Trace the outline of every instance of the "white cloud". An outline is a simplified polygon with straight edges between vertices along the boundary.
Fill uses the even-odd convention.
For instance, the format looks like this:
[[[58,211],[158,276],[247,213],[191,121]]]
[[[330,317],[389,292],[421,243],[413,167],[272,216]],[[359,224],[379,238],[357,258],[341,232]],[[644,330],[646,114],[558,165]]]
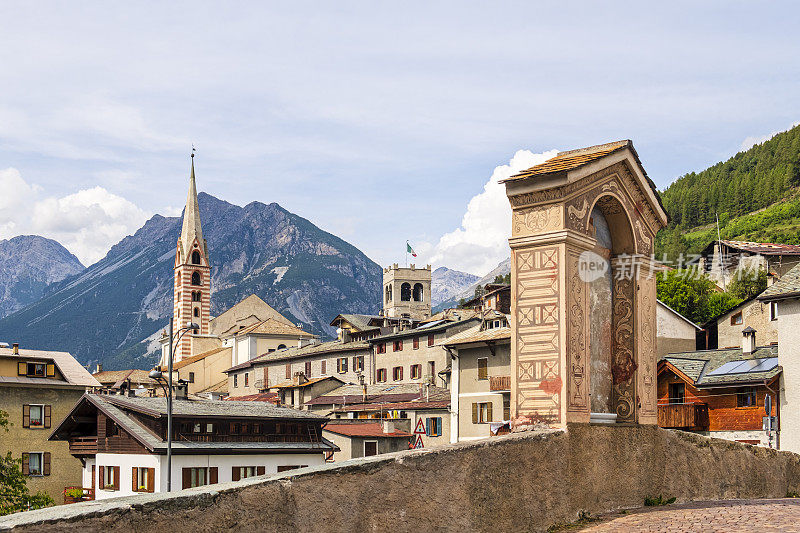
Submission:
[[[469,202],[460,227],[442,236],[437,244],[431,248],[428,244],[420,244],[420,254],[429,257],[428,262],[435,265],[442,265],[451,268],[480,275],[484,275],[510,254],[508,240],[511,228],[511,210],[505,191],[505,187],[500,181],[520,171],[545,161],[556,155],[557,150],[552,150],[537,154],[524,150],[518,150],[508,164],[496,167],[481,193],[473,197]]]
[[[34,234],[57,240],[80,259],[87,266],[103,258],[110,247],[126,236],[136,231],[150,215],[131,202],[100,187],[82,190],[60,198],[50,197],[40,198],[41,188],[26,183],[16,168],[0,169],[0,189],[5,193],[0,199],[0,238],[8,238],[23,234]]]
[[[740,151],[744,151],[748,150],[757,144],[760,144],[769,140],[778,134],[793,128],[800,125],[800,122],[795,122],[788,128],[784,130],[774,131],[768,135],[760,136],[749,136],[745,138],[742,142],[740,147]]]

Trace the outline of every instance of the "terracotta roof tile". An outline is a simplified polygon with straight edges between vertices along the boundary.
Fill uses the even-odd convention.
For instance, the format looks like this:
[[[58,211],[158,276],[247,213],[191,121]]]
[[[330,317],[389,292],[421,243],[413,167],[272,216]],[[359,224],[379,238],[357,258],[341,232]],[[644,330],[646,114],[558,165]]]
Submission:
[[[315,336],[310,334],[295,326],[283,323],[271,318],[267,319],[242,329],[235,333],[236,336],[241,336],[249,334],[280,335],[288,335],[306,338],[311,338]]]

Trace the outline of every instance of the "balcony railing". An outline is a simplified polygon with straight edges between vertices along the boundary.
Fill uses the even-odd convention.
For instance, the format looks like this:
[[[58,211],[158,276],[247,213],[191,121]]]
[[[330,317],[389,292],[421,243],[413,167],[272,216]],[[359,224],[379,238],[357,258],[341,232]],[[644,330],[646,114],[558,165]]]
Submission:
[[[493,376],[489,378],[490,384],[490,391],[510,391],[511,387],[510,376]]]
[[[708,427],[708,406],[704,403],[673,403],[658,405],[658,425],[663,428],[686,429],[704,429]]]
[[[71,455],[96,455],[98,447],[97,442],[97,436],[87,436],[85,437],[76,437],[69,439],[69,450]]]

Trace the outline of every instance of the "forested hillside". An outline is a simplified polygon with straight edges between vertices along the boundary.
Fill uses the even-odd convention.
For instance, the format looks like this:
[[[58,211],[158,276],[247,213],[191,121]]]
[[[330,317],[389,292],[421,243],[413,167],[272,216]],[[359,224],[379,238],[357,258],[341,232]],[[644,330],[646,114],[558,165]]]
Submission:
[[[779,134],[765,142],[700,172],[686,174],[670,185],[662,194],[662,201],[671,219],[669,227],[659,233],[657,240],[657,255],[666,254],[671,260],[681,253],[696,253],[716,237],[715,216],[719,214],[720,232],[723,239],[800,243],[800,194],[797,188],[800,184],[800,126]]]

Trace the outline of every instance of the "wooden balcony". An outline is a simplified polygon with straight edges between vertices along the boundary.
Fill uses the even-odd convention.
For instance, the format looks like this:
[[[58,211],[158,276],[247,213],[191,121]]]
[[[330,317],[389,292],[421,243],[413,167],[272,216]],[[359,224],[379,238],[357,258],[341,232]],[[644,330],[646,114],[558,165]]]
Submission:
[[[490,391],[510,391],[511,387],[510,376],[489,376],[490,386]]]
[[[663,428],[684,429],[694,429],[699,430],[708,428],[708,406],[704,403],[680,403],[678,404],[668,404],[658,405],[658,425]]]
[[[98,441],[97,436],[89,436],[85,437],[76,437],[69,439],[69,450],[71,455],[94,455],[97,453],[98,445]]]

